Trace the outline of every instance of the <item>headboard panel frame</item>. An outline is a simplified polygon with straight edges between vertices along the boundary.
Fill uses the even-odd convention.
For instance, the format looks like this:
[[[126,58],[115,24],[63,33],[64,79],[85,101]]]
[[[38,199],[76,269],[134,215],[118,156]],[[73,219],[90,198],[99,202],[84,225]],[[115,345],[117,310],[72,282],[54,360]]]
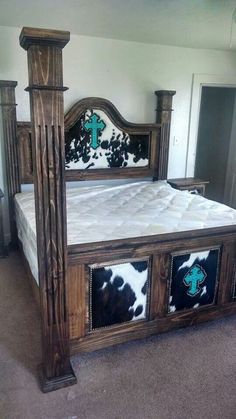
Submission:
[[[105,179],[128,178],[134,178],[153,177],[157,174],[160,131],[161,124],[137,124],[129,122],[125,120],[114,105],[109,101],[105,99],[96,97],[89,97],[81,100],[74,104],[72,108],[65,114],[65,132],[68,132],[76,123],[83,114],[85,112],[89,109],[95,109],[104,112],[116,127],[123,132],[129,135],[147,135],[149,143],[149,152],[148,165],[141,167],[129,167],[96,169],[88,170],[84,169],[68,170],[66,172],[66,179],[70,181],[77,180],[90,180]]]
[[[149,151],[149,162],[147,166],[141,167],[131,167],[96,169],[88,170],[84,169],[66,170],[66,181],[73,181],[132,178],[138,178],[151,177],[155,180],[167,178],[170,125],[172,109],[172,98],[176,91],[163,90],[155,92],[158,101],[157,114],[157,123],[151,123],[147,124],[141,123],[138,124],[129,122],[124,118],[113,104],[107,99],[96,97],[90,97],[82,99],[75,103],[65,115],[65,132],[75,125],[82,113],[91,108],[100,110],[106,113],[108,117],[115,126],[122,131],[128,134],[143,135],[148,135],[150,144]],[[33,183],[33,173],[29,171],[32,166],[30,145],[31,141],[31,122],[17,122],[17,131],[20,159],[21,183]]]

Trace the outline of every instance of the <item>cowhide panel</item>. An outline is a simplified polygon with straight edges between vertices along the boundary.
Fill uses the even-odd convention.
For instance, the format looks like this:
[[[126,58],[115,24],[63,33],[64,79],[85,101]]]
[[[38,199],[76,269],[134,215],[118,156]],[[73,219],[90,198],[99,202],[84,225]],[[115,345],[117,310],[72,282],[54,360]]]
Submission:
[[[170,285],[169,304],[168,310],[170,314],[185,309],[196,309],[199,307],[206,305],[213,304],[215,299],[217,283],[219,256],[219,249],[211,249],[202,251],[178,255],[173,255],[172,260],[172,264]]]
[[[145,319],[147,314],[148,271],[148,261],[137,261],[139,262],[125,263],[101,267],[91,268],[90,299],[90,323],[91,329],[99,328],[136,320]]]
[[[136,167],[144,167],[148,165],[149,157],[149,135],[128,135],[117,128],[103,111],[96,109],[88,109],[80,118],[76,123],[69,131],[65,132],[65,140],[66,168],[70,170],[113,168]]]

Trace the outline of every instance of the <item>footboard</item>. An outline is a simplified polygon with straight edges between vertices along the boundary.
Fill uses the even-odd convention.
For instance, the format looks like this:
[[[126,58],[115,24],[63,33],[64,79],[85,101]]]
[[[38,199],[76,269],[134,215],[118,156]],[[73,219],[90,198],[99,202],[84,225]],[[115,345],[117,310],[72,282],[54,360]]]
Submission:
[[[165,240],[160,237],[126,240],[69,247],[68,292],[71,349],[72,353],[95,350],[108,346],[158,333],[164,332],[175,328],[182,327],[236,313],[235,264],[236,233],[231,226],[231,231],[227,228],[204,230],[200,233],[195,231],[174,235],[165,235]]]

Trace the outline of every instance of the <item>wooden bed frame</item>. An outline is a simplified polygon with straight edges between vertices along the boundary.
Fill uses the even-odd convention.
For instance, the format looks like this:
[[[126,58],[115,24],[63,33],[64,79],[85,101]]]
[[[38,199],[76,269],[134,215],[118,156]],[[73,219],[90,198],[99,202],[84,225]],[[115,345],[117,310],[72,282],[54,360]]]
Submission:
[[[94,98],[85,99],[74,105],[64,118],[63,93],[66,89],[63,85],[62,72],[62,50],[69,41],[69,32],[27,28],[23,28],[20,37],[20,45],[28,52],[29,86],[27,90],[30,96],[31,122],[16,123],[15,89],[17,82],[1,81],[0,87],[6,157],[11,234],[12,243],[16,243],[17,235],[14,217],[14,195],[21,190],[21,183],[30,183],[34,180],[35,192],[40,304],[42,323],[42,364],[39,369],[42,390],[46,392],[75,383],[76,379],[70,363],[70,354],[97,349],[181,327],[190,325],[236,313],[235,270],[236,226],[221,227],[177,233],[67,246],[65,180],[84,180],[151,177],[155,180],[166,179],[167,175],[170,123],[171,119],[173,91],[156,91],[158,102],[156,124],[131,124],[124,120],[114,106],[104,99]],[[148,167],[120,168],[64,171],[64,123],[66,131],[75,123],[82,111],[89,107],[94,107],[105,111],[113,123],[125,133],[148,135],[150,148]],[[89,279],[91,267],[149,260],[149,311],[146,319],[92,330],[89,325]],[[209,249],[219,250],[218,271],[215,286],[215,296],[212,304],[192,309],[185,309],[172,313],[168,311],[169,293],[173,256]]]

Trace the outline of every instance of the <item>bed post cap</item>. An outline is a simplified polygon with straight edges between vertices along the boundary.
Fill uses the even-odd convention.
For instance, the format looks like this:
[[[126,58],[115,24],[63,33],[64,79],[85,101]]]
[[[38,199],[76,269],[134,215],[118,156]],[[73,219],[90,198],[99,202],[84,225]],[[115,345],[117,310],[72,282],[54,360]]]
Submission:
[[[156,92],[155,90],[155,95],[158,96],[163,96],[165,95],[170,96],[174,96],[176,93],[176,91],[172,90],[157,90]]]
[[[21,47],[27,50],[32,45],[45,45],[50,46],[48,45],[57,46],[63,48],[69,42],[70,38],[70,31],[64,31],[48,29],[44,29],[27,27],[23,27],[19,39]]]
[[[16,82],[18,81],[16,81],[0,80],[0,88],[3,87],[16,87],[18,83]]]

